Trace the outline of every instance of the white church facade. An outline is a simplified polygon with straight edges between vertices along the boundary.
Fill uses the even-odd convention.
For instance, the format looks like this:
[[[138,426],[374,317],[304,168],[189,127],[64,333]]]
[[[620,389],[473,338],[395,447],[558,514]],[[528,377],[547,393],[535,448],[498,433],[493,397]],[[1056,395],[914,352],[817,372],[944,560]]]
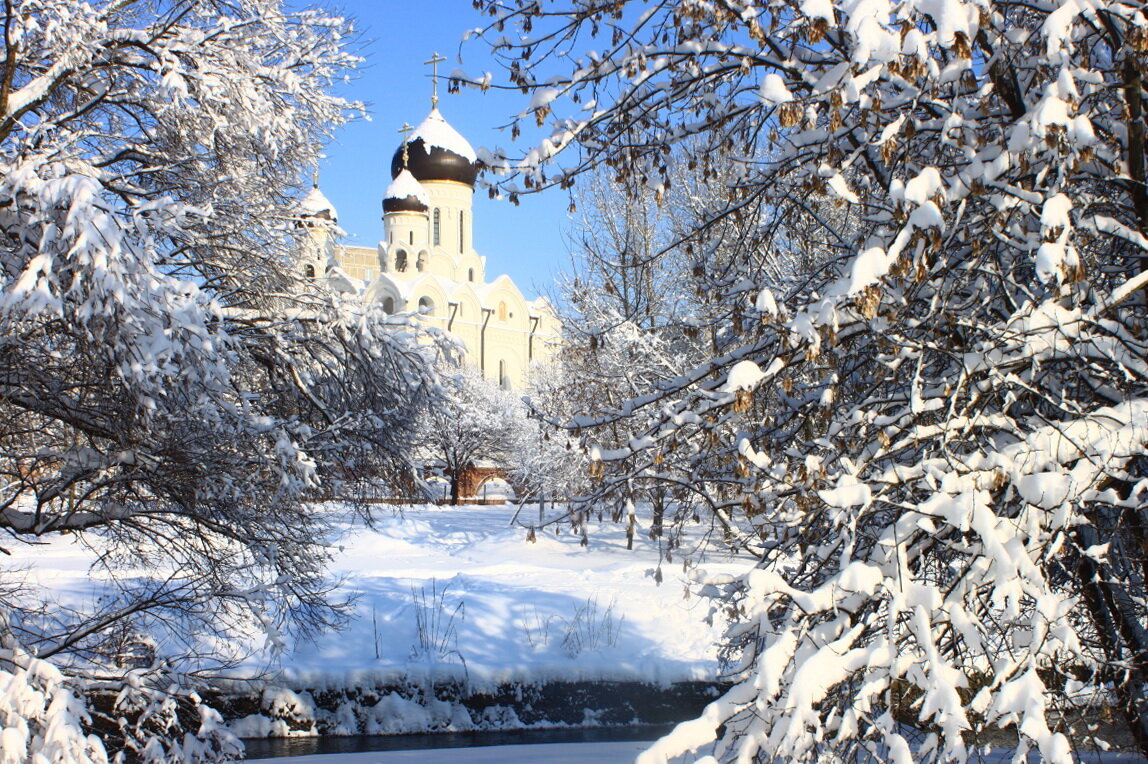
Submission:
[[[464,362],[480,370],[485,377],[507,388],[524,388],[532,364],[552,357],[560,341],[561,325],[546,298],[528,300],[509,276],[500,275],[487,282],[485,257],[476,252],[473,245],[473,195],[478,163],[471,145],[446,122],[436,106],[395,152],[391,165],[392,182],[382,196],[384,239],[375,247],[348,245],[338,242],[337,213],[316,185],[302,203],[301,221],[311,232],[315,245],[301,264],[304,275],[346,281],[389,313],[416,313],[428,325],[446,331],[466,348]]]

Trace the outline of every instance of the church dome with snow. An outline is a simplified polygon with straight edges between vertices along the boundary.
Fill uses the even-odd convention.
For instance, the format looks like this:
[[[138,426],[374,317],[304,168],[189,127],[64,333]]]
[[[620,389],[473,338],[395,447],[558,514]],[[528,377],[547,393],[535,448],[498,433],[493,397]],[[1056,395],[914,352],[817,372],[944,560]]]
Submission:
[[[427,213],[430,203],[429,195],[411,172],[404,168],[394,179],[384,192],[383,205],[384,213],[401,212],[410,212]]]
[[[337,212],[333,205],[321,191],[316,183],[299,204],[299,214],[302,221],[310,224],[319,223],[338,224]]]
[[[426,118],[411,134],[406,144],[407,154],[406,169],[419,181],[454,181],[473,187],[477,176],[477,157],[471,145],[452,127],[445,120],[436,106]],[[404,167],[403,148],[400,144],[391,161],[391,176],[397,180]]]

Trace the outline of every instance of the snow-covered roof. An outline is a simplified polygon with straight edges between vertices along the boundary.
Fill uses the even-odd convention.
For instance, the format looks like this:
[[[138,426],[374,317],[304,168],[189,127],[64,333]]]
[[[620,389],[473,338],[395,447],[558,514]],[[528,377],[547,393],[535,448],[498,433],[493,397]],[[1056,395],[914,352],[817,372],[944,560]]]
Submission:
[[[512,301],[520,302],[524,307],[529,303],[515,282],[506,274],[500,274],[488,283],[479,285],[472,285],[474,291],[483,302],[488,302],[495,293],[501,293],[505,296],[509,296]]]
[[[364,295],[370,302],[381,301],[387,296],[396,297],[405,302],[409,295],[401,283],[394,280],[387,273],[380,273],[375,275],[373,279],[368,279],[365,283]]]
[[[442,294],[448,294],[449,290],[444,285],[443,281],[434,274],[422,273],[408,281],[393,278],[393,274],[382,272],[374,275],[367,285],[367,295],[369,299],[376,300],[380,299],[384,296],[396,296],[404,302],[409,302],[413,295],[430,283],[434,289]]]
[[[447,299],[451,291],[450,286],[450,281],[432,273],[422,273],[404,284],[403,283],[404,297],[409,300],[417,293],[425,294],[429,291],[437,292],[442,299]]]
[[[332,204],[316,185],[314,186],[300,202],[299,209],[301,215],[307,217],[325,217],[337,222],[337,212]]]
[[[477,156],[473,148],[465,138],[446,122],[438,108],[434,107],[426,118],[410,135],[409,141],[413,141],[419,138],[423,139],[425,145],[429,147],[438,147],[457,154],[465,158],[472,163],[477,162]]]
[[[384,193],[384,199],[393,199],[400,200],[408,198],[413,198],[429,208],[430,198],[426,190],[418,180],[407,169],[403,169],[393,180]]]
[[[326,274],[327,284],[333,291],[350,294],[353,294],[359,291],[356,280],[347,275],[341,268],[336,267],[334,268],[329,268]]]
[[[531,309],[532,313],[548,313],[554,316],[555,312],[553,306],[550,301],[546,296],[540,296],[532,300],[527,301],[527,305]]]

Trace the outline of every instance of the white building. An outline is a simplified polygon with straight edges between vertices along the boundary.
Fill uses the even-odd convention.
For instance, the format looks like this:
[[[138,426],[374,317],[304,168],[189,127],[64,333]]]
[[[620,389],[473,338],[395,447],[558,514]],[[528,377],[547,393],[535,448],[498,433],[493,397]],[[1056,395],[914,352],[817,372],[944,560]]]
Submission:
[[[471,145],[446,122],[436,106],[394,154],[391,166],[392,182],[383,197],[384,240],[375,248],[338,243],[337,214],[317,185],[303,201],[301,221],[312,231],[316,247],[301,265],[306,276],[342,274],[359,283],[368,298],[378,301],[387,312],[418,312],[429,325],[443,329],[464,343],[467,363],[482,370],[483,375],[507,387],[523,387],[531,363],[551,357],[559,342],[561,326],[546,298],[527,300],[507,274],[486,281],[486,258],[474,251],[472,202],[477,169],[477,158]]]

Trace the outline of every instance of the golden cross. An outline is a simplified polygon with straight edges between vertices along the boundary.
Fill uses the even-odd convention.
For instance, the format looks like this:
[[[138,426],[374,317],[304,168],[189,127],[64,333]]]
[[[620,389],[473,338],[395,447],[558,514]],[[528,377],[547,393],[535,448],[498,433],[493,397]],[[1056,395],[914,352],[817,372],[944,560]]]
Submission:
[[[402,146],[403,154],[403,168],[406,169],[408,164],[408,146],[409,134],[415,129],[404,121],[404,125],[398,131],[404,135]]]
[[[437,106],[438,101],[437,86],[437,65],[448,60],[436,52],[432,54],[432,58],[423,64],[432,66],[432,80],[433,84],[432,89],[432,107]]]

